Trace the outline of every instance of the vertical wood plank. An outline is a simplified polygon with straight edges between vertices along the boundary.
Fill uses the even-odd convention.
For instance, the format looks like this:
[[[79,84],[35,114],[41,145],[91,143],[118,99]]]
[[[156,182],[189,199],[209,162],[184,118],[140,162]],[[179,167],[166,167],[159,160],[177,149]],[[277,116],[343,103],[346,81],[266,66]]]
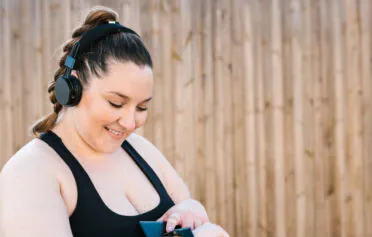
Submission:
[[[311,237],[311,229],[306,229],[306,219],[308,211],[307,206],[311,198],[309,190],[306,189],[306,179],[309,178],[309,168],[305,173],[305,158],[304,154],[305,149],[304,132],[304,115],[306,107],[306,92],[304,89],[304,83],[306,85],[304,80],[309,79],[303,60],[304,41],[303,33],[302,29],[307,27],[302,21],[301,1],[295,0],[291,2],[291,24],[292,22],[291,41],[292,68],[293,84],[293,107],[294,145],[294,153],[295,181],[296,213],[296,236],[303,237],[307,234]],[[308,87],[311,81],[307,80],[308,84]]]
[[[139,1],[131,0],[124,0],[122,4],[120,13],[120,22],[122,25],[130,27],[132,29],[140,35],[141,35],[141,26],[140,22],[141,17],[140,12],[140,5]]]
[[[42,59],[43,71],[42,83],[43,84],[39,85],[44,94],[42,102],[43,108],[42,110],[43,114],[47,114],[53,111],[53,107],[48,97],[49,96],[47,92],[48,85],[50,81],[54,80],[54,73],[57,69],[58,65],[57,60],[53,56],[52,40],[50,36],[52,34],[51,17],[49,3],[45,0],[41,0],[42,8],[42,47],[43,61]],[[63,40],[58,40],[59,43]],[[58,58],[59,55],[55,57]]]
[[[192,50],[189,38],[192,31],[191,31],[189,6],[187,1],[175,1],[173,3],[174,19],[173,24],[181,24],[177,27],[174,25],[175,30],[174,32],[175,44],[172,52],[175,57],[173,59],[174,77],[177,78],[175,85],[175,104],[176,108],[175,115],[175,156],[177,169],[181,174],[181,176],[187,180],[192,176],[192,164],[190,164],[189,157],[193,157],[194,153],[193,140],[192,142],[193,132],[193,115],[192,113],[193,109],[191,101],[192,96],[192,86],[194,82],[191,76],[192,74],[191,62],[192,58]],[[188,183],[190,190],[194,190],[194,185],[190,180]],[[181,134],[189,134],[191,136],[184,136]]]
[[[32,112],[30,124],[28,124],[29,132],[30,136],[32,134],[31,130],[31,125],[36,121],[40,119],[43,115],[43,102],[45,93],[47,90],[46,88],[42,89],[43,81],[43,73],[44,69],[43,60],[43,54],[44,46],[42,43],[43,28],[42,27],[42,2],[39,0],[35,0],[33,12],[33,22],[34,26],[32,38],[33,40],[33,52],[34,56],[35,66],[34,70],[31,76],[32,83],[31,84],[31,96],[32,104],[31,109],[32,107],[31,113]]]
[[[329,169],[326,168],[327,176],[327,199],[330,206],[329,209],[329,218],[330,232],[332,236],[341,236],[341,230],[340,226],[341,218],[338,199],[337,172],[337,151],[335,135],[336,137],[336,92],[335,88],[336,78],[336,74],[334,57],[335,53],[333,47],[334,31],[336,31],[335,24],[337,24],[332,6],[334,3],[328,1],[320,0],[317,7],[319,12],[319,41],[320,67],[320,77],[324,82],[321,89],[322,107],[322,111],[324,115],[324,120],[325,126],[324,137],[326,144],[326,153],[325,157],[328,157],[328,161]],[[331,23],[328,19],[330,15],[334,19]]]
[[[282,56],[283,60],[283,94],[284,130],[286,131],[283,135],[284,164],[285,188],[285,194],[286,212],[285,221],[286,234],[290,236],[296,236],[297,218],[296,220],[297,201],[298,197],[296,188],[297,174],[296,165],[296,156],[295,152],[296,148],[295,133],[295,129],[297,122],[294,117],[295,117],[294,103],[296,103],[294,94],[297,89],[294,81],[296,76],[294,72],[297,68],[294,64],[298,63],[294,55],[295,50],[292,46],[296,40],[293,31],[294,25],[301,23],[293,21],[293,16],[297,10],[293,6],[293,1],[281,1],[281,8],[283,12],[282,17],[282,34],[283,52]]]
[[[22,21],[18,21],[17,19],[19,15],[22,15],[22,9],[25,3],[23,0],[18,0],[11,3],[20,6],[20,7],[14,9],[14,13],[10,15],[11,23],[11,32],[12,36],[11,49],[11,54],[13,54],[13,60],[11,64],[11,108],[12,118],[14,122],[13,124],[12,131],[14,135],[17,139],[13,140],[15,150],[14,152],[18,151],[21,147],[23,143],[24,136],[23,121],[23,111],[22,74],[21,70],[22,66],[21,61],[22,63],[22,43],[21,41],[23,33],[22,30]]]
[[[357,7],[357,1],[351,0],[345,0],[346,18],[346,54],[349,56],[346,58],[347,80],[346,85],[348,94],[347,99],[347,113],[348,129],[347,134],[348,140],[347,149],[347,159],[350,160],[348,165],[349,170],[351,199],[350,200],[350,207],[352,211],[352,220],[351,224],[353,231],[349,234],[356,236],[365,236],[364,227],[364,223],[362,219],[364,206],[363,203],[363,185],[363,171],[362,132],[362,119],[361,114],[362,110],[362,87],[361,66],[360,60],[361,56],[360,39],[360,20],[359,10]]]
[[[145,0],[140,2],[140,12],[141,18],[140,22],[141,34],[142,39],[153,58],[155,53],[153,49],[152,26],[153,25],[148,22],[152,22],[153,12],[153,0]],[[154,96],[154,101],[150,105],[150,107],[146,124],[140,131],[140,134],[144,136],[152,142],[155,143],[155,133],[154,120],[156,111],[155,100],[156,99]],[[161,101],[161,97],[157,100]],[[153,63],[156,64],[155,60]],[[155,97],[155,90],[154,95]],[[155,89],[155,83],[154,86]]]
[[[337,206],[340,216],[339,236],[344,237],[349,236],[348,219],[347,203],[345,203],[350,201],[347,192],[347,177],[345,163],[346,158],[345,151],[346,144],[345,133],[345,110],[344,106],[345,102],[344,79],[345,75],[343,61],[342,43],[339,39],[342,37],[341,28],[341,11],[339,1],[332,1],[333,33],[332,37],[333,37],[333,65],[335,85],[335,100],[336,110],[335,129],[336,151],[336,167],[337,201]]]
[[[4,90],[3,86],[4,82],[4,78],[1,78],[0,81],[0,132],[4,132],[5,127],[4,125],[5,123],[4,118],[5,116],[3,107],[4,95]],[[5,2],[4,0],[0,0],[0,35],[3,36],[5,32],[4,31],[5,11],[6,13],[5,6]],[[4,72],[5,71],[4,66],[6,58],[3,52],[4,42],[4,37],[0,37],[0,49],[3,53],[0,53],[0,72]],[[1,166],[2,168],[5,163],[7,158],[3,157],[4,147],[4,136],[0,136],[0,172],[1,170]]]
[[[183,73],[182,92],[175,95],[178,100],[177,103],[183,107],[179,107],[184,114],[182,119],[184,123],[184,132],[178,133],[176,134],[189,134],[179,141],[183,140],[180,144],[176,144],[176,148],[178,145],[183,150],[186,168],[186,180],[192,195],[195,193],[196,187],[195,179],[192,178],[196,175],[194,168],[196,164],[195,159],[196,155],[195,150],[195,139],[194,141],[195,127],[196,123],[194,119],[194,106],[193,99],[195,99],[194,95],[195,82],[193,61],[194,63],[193,45],[195,32],[191,23],[193,18],[191,1],[187,0],[182,0],[181,4],[182,28],[181,48],[183,63],[182,61]],[[177,123],[177,128],[180,127],[181,123]]]
[[[23,1],[22,8],[22,22],[21,31],[22,33],[21,38],[22,54],[20,63],[21,81],[22,88],[21,93],[23,94],[22,103],[21,101],[22,106],[23,116],[20,122],[22,124],[21,131],[22,129],[23,138],[20,142],[20,147],[28,141],[32,137],[28,137],[27,128],[32,121],[33,120],[32,115],[31,116],[34,102],[32,96],[32,87],[34,76],[36,73],[34,69],[36,69],[34,52],[33,49],[33,33],[32,29],[35,24],[34,24],[32,16],[32,10],[35,5],[30,5],[30,1]]]
[[[364,183],[364,197],[362,201],[365,205],[363,219],[364,219],[365,235],[367,237],[372,237],[372,226],[368,223],[372,223],[372,172],[371,174],[372,166],[372,147],[370,144],[372,140],[372,91],[371,62],[370,58],[372,57],[371,44],[372,37],[371,24],[372,20],[371,16],[372,6],[371,1],[361,0],[359,7],[361,23],[360,31],[361,35],[361,64],[362,68],[361,72],[362,80],[362,86],[363,104],[362,110],[363,144],[363,151],[364,175],[363,179]]]
[[[193,192],[193,197],[198,200],[203,204],[205,203],[204,184],[199,180],[205,180],[204,168],[205,160],[205,141],[208,137],[204,135],[205,125],[204,121],[205,116],[204,111],[204,93],[203,62],[203,54],[202,47],[203,35],[202,18],[203,10],[200,2],[196,1],[191,1],[191,9],[194,9],[194,16],[191,20],[191,25],[193,26],[192,35],[192,51],[194,64],[193,65],[193,77],[195,81],[193,84],[193,105],[194,109],[193,114],[193,118],[195,125],[195,132],[192,139],[195,141],[195,155],[192,166],[195,172],[193,176],[193,182],[195,182],[195,189]]]
[[[214,178],[215,166],[215,145],[214,141],[215,135],[214,124],[215,120],[213,112],[214,110],[214,88],[213,61],[213,33],[212,31],[213,17],[212,0],[203,1],[202,9],[204,9],[203,24],[203,53],[204,57],[203,74],[205,86],[205,111],[204,109],[205,117],[205,134],[206,138],[205,147],[206,160],[205,167],[205,197],[206,207],[211,221],[214,222],[217,220],[216,186],[217,185]]]
[[[213,28],[214,32],[213,36],[214,40],[213,57],[214,81],[215,79],[214,90],[214,111],[215,121],[214,125],[215,135],[215,165],[219,173],[215,172],[215,181],[217,184],[216,189],[217,207],[217,223],[226,223],[226,205],[224,204],[223,195],[226,189],[224,180],[226,175],[224,165],[224,117],[225,107],[224,105],[225,91],[223,87],[223,78],[224,68],[223,61],[224,47],[222,42],[223,34],[225,34],[223,27],[224,23],[224,11],[221,0],[216,0],[213,6],[214,22]]]
[[[261,9],[266,9],[270,12],[262,15],[262,39],[263,59],[264,99],[265,108],[264,111],[265,137],[267,138],[265,143],[266,147],[267,165],[266,179],[267,183],[266,189],[268,198],[266,208],[267,222],[268,222],[266,231],[268,235],[276,235],[277,231],[276,220],[277,213],[276,206],[275,173],[275,161],[277,157],[274,152],[274,146],[275,142],[273,134],[274,128],[273,118],[274,110],[273,100],[274,100],[272,91],[273,91],[274,86],[272,82],[272,76],[273,74],[271,57],[272,53],[272,37],[271,37],[273,17],[271,13],[272,5],[272,1],[268,0],[262,1]]]
[[[224,110],[223,111],[223,138],[224,138],[222,166],[225,171],[224,183],[225,187],[224,193],[222,195],[223,202],[219,205],[225,205],[225,222],[221,223],[222,226],[231,232],[234,224],[234,218],[230,210],[232,210],[233,206],[231,200],[233,200],[233,164],[232,142],[232,133],[233,127],[231,117],[233,113],[232,106],[232,84],[231,80],[232,72],[232,51],[231,32],[232,28],[231,26],[232,10],[229,1],[222,1],[222,23],[220,26],[222,35],[221,36],[221,41],[223,49],[222,59],[222,82],[221,86],[224,90],[223,103]]]
[[[159,150],[164,151],[164,121],[164,115],[163,111],[164,105],[168,105],[164,101],[163,95],[164,93],[163,87],[165,86],[163,76],[162,56],[161,33],[161,25],[160,18],[161,4],[159,0],[152,0],[151,5],[151,35],[152,43],[151,48],[154,67],[154,88],[153,95],[154,95],[152,116],[153,128],[153,143],[157,146]]]
[[[6,10],[5,7],[5,0],[0,0],[0,35],[4,37],[0,37],[0,72],[4,73],[5,71],[5,67],[4,67],[6,59],[4,51],[4,41],[5,35],[4,26]],[[4,100],[5,102],[4,93],[5,78],[0,78],[0,132],[5,133],[5,119]],[[9,157],[5,157],[5,146],[4,148],[5,143],[4,138],[6,136],[1,136],[0,139],[0,171],[6,161]]]
[[[174,148],[175,134],[173,130],[175,126],[175,118],[174,100],[175,96],[174,91],[175,78],[172,77],[173,70],[170,66],[172,62],[172,46],[173,42],[172,35],[172,20],[171,16],[172,12],[172,8],[170,3],[166,1],[162,1],[161,4],[162,13],[161,20],[162,50],[162,57],[163,62],[162,67],[163,72],[162,74],[164,82],[164,87],[163,104],[167,106],[163,106],[164,120],[164,151],[168,158],[174,158]]]
[[[271,46],[271,61],[272,65],[273,101],[272,100],[273,108],[273,140],[274,144],[273,149],[273,154],[275,157],[274,165],[275,169],[274,171],[275,183],[275,207],[276,211],[275,215],[276,233],[277,237],[285,237],[286,235],[285,225],[286,221],[286,215],[285,194],[283,188],[285,184],[284,181],[284,158],[283,145],[284,147],[283,138],[284,133],[283,98],[283,92],[282,49],[282,44],[281,40],[282,36],[281,17],[281,9],[279,0],[273,0],[270,14],[272,15],[271,24],[271,34],[272,39]]]
[[[265,139],[266,141],[265,133],[264,112],[265,108],[264,87],[264,81],[263,45],[262,14],[259,13],[263,10],[260,1],[251,1],[251,10],[254,20],[255,29],[254,30],[255,34],[254,47],[255,60],[254,78],[256,86],[255,100],[256,108],[256,138],[257,176],[257,185],[256,189],[257,193],[258,215],[256,224],[257,232],[257,236],[263,237],[268,235],[266,209],[267,202],[266,189],[266,175],[267,169]]]
[[[239,235],[246,236],[248,235],[248,229],[246,225],[247,212],[248,206],[245,198],[248,194],[247,190],[241,187],[246,184],[246,178],[245,174],[246,170],[245,166],[241,165],[245,158],[245,150],[244,145],[245,141],[244,116],[244,110],[242,109],[244,105],[243,82],[244,82],[243,53],[241,50],[244,38],[244,33],[241,29],[243,28],[244,16],[245,8],[240,7],[243,1],[239,0],[234,0],[232,3],[232,8],[234,13],[232,17],[232,74],[233,106],[233,139],[234,175],[234,209],[235,223],[233,232],[229,232],[230,236],[235,236]]]
[[[2,84],[3,92],[3,100],[2,105],[4,118],[3,129],[4,134],[6,139],[3,139],[3,147],[2,160],[8,160],[11,156],[15,149],[15,145],[14,142],[15,136],[12,130],[13,126],[12,108],[12,104],[11,71],[11,66],[13,58],[11,50],[12,46],[11,20],[11,16],[12,12],[10,7],[11,1],[7,0],[4,4],[5,13],[4,11],[3,31],[4,35],[3,42],[3,50],[4,56],[7,60],[4,61],[3,72],[3,80]]]
[[[251,1],[245,4],[244,12],[245,12],[243,20],[244,32],[243,45],[242,45],[244,54],[243,61],[244,62],[243,69],[244,67],[243,76],[244,80],[243,87],[245,92],[244,97],[244,119],[246,139],[244,144],[245,150],[244,152],[246,157],[242,164],[246,168],[248,176],[247,177],[247,184],[246,184],[248,196],[247,198],[248,202],[248,220],[246,223],[248,230],[248,236],[257,236],[257,204],[256,169],[257,165],[256,160],[256,144],[255,136],[256,132],[255,127],[255,100],[254,102],[255,94],[255,78],[253,50],[254,42],[254,28],[251,4]]]
[[[329,147],[331,144],[329,141],[330,127],[329,123],[325,119],[329,109],[330,100],[329,95],[323,95],[323,89],[326,84],[327,76],[322,75],[321,51],[320,26],[321,23],[319,10],[320,6],[319,2],[306,1],[306,9],[309,9],[309,15],[307,19],[309,26],[309,37],[307,37],[310,54],[309,76],[314,80],[313,92],[314,100],[314,141],[315,183],[315,216],[314,231],[315,235],[330,237],[332,236],[330,218],[331,220],[330,204],[329,197],[332,196],[332,190],[327,177],[331,173],[329,161],[330,159]],[[327,65],[328,61],[323,63]],[[326,50],[325,46],[322,50]]]

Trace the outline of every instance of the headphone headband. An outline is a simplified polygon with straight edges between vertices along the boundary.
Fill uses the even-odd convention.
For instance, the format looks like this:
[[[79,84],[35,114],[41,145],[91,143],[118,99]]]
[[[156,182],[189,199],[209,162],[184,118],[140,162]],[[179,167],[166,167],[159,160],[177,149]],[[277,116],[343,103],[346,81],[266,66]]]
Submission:
[[[74,64],[77,57],[82,53],[86,51],[93,42],[98,40],[108,35],[113,33],[124,32],[134,34],[140,37],[137,33],[132,30],[128,28],[123,26],[117,22],[113,21],[108,22],[110,23],[99,25],[86,32],[74,45],[70,53],[67,57],[65,63],[66,68],[67,66],[66,75],[70,73],[70,71],[74,68]]]

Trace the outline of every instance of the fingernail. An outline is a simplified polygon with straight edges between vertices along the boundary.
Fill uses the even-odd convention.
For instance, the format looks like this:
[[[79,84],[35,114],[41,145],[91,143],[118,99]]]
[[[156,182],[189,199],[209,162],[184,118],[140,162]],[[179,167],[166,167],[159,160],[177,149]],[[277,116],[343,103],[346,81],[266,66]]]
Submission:
[[[173,231],[173,227],[171,226],[169,226],[167,230],[169,231],[167,232],[169,232]]]

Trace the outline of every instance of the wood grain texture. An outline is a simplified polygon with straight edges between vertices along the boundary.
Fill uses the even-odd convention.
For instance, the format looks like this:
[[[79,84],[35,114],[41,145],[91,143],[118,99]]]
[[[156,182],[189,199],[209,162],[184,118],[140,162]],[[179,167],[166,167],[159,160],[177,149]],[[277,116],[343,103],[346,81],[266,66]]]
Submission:
[[[121,23],[132,28],[139,33],[151,53],[154,64],[154,98],[150,105],[148,121],[145,126],[136,131],[154,143],[176,169],[188,186],[193,196],[204,204],[212,221],[222,226],[233,236],[288,237],[372,237],[372,131],[372,79],[371,75],[372,39],[371,0],[137,0],[0,0],[0,132],[0,168],[21,147],[32,139],[28,130],[35,121],[53,110],[46,90],[56,70],[61,53],[61,45],[68,40],[73,30],[81,24],[84,15],[89,8],[98,4],[110,7],[119,13]]]

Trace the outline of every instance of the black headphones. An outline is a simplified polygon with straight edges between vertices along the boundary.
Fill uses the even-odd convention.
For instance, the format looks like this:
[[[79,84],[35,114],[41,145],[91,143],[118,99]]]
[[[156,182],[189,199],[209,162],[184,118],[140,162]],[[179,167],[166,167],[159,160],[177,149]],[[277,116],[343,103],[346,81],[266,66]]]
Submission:
[[[89,48],[90,44],[108,35],[113,33],[124,32],[135,34],[139,37],[137,33],[130,29],[121,25],[117,22],[113,21],[110,21],[106,24],[98,25],[85,33],[80,40],[75,43],[70,53],[67,57],[64,64],[67,68],[63,75],[58,78],[55,84],[54,90],[56,99],[61,105],[68,106],[76,106],[81,99],[82,93],[82,86],[79,80],[75,76],[71,75],[71,71],[74,69],[74,65],[76,60],[79,55]]]

